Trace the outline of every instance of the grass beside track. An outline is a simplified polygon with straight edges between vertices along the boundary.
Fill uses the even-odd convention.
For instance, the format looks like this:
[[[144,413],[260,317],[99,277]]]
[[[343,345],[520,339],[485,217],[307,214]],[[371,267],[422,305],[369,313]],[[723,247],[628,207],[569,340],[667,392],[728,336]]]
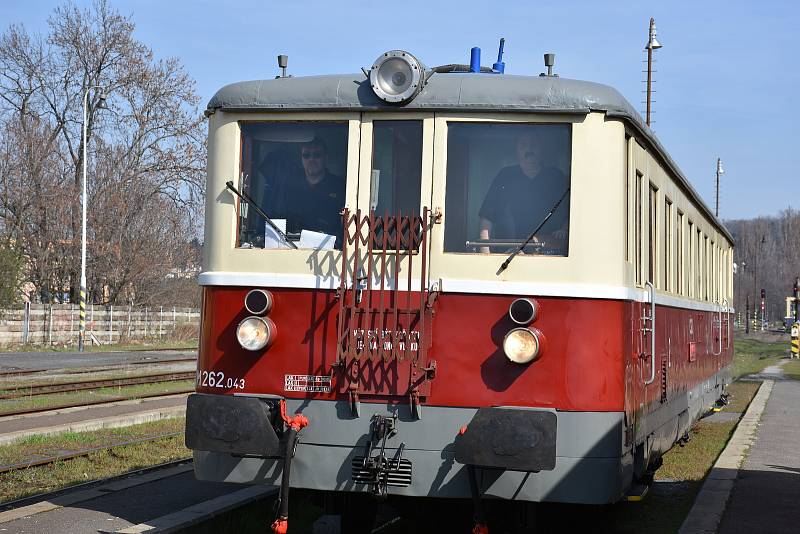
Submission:
[[[766,367],[776,363],[787,354],[789,347],[788,338],[785,343],[781,342],[767,342],[754,339],[736,339],[734,342],[735,353],[733,365],[733,375],[734,379],[750,374],[758,373]]]
[[[108,450],[93,452],[87,456],[7,473],[0,475],[0,503],[40,493],[58,490],[76,484],[123,474],[127,472],[191,456],[191,451],[185,448],[182,435],[149,442],[117,447]],[[140,438],[184,430],[184,418],[175,418],[122,428],[77,433],[73,432],[52,436],[33,436],[16,443],[0,447],[0,463],[6,465],[45,456],[128,441]]]
[[[800,380],[800,360],[795,359],[786,363],[783,367],[784,375],[795,380]]]
[[[724,448],[739,421],[714,422],[701,420],[692,427],[691,439],[685,447],[676,446],[663,457],[664,463],[656,473],[656,480],[702,481],[721,452]],[[722,411],[732,413],[743,413],[746,409],[759,387],[761,382],[735,382],[728,387],[731,402]]]
[[[115,400],[135,399],[143,395],[159,393],[168,394],[183,390],[190,389],[195,385],[193,380],[180,381],[94,389],[76,392],[62,393],[7,399],[0,401],[0,416],[20,410],[58,406],[65,404],[77,404],[104,399]]]

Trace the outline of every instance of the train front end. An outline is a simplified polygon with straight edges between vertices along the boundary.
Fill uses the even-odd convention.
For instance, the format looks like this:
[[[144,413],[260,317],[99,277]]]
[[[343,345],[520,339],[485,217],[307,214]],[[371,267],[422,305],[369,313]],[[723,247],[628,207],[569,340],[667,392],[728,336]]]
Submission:
[[[634,445],[642,408],[658,399],[658,391],[641,389],[649,360],[638,352],[642,291],[632,288],[632,268],[626,267],[625,125],[605,115],[628,104],[607,87],[555,78],[433,72],[398,51],[382,55],[368,74],[291,78],[234,84],[222,89],[209,104],[209,153],[204,253],[202,321],[196,393],[188,400],[186,442],[194,451],[196,477],[208,480],[411,497],[492,497],[523,501],[606,503],[620,499],[634,477]]]

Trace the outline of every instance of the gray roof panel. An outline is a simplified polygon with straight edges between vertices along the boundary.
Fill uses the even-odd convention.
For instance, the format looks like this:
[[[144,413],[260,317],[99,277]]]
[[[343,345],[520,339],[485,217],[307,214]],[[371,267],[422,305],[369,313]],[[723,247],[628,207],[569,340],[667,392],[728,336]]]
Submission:
[[[207,114],[219,110],[228,112],[277,111],[371,111],[377,110],[410,111],[490,111],[583,114],[595,111],[624,120],[662,160],[678,178],[710,220],[715,221],[719,230],[733,243],[732,236],[703,201],[640,115],[615,88],[598,83],[554,77],[456,73],[438,73],[431,76],[422,91],[410,102],[404,105],[388,104],[376,97],[363,73],[352,74],[281,78],[238,82],[223,87],[212,97],[207,107]]]
[[[459,110],[472,109],[506,111],[537,111],[579,113],[598,111],[638,115],[623,97],[613,88],[600,84],[563,78],[461,73],[434,74],[417,97],[409,103],[400,106],[383,102],[374,95],[366,78],[360,73],[351,75],[334,75],[247,81],[227,85],[218,91],[208,104],[208,111],[303,110],[362,110],[395,109],[405,110],[446,109]]]

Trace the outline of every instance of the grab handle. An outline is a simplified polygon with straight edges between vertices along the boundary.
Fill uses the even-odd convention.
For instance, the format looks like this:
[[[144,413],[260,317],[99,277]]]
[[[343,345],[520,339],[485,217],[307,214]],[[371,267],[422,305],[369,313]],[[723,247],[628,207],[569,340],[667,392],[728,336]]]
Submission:
[[[654,285],[648,281],[644,283],[648,290],[650,299],[650,314],[649,318],[643,317],[644,320],[650,319],[650,327],[643,328],[644,333],[645,332],[649,331],[651,336],[651,361],[650,378],[644,382],[644,385],[649,385],[655,380],[656,358],[656,350],[655,335],[656,331],[655,310],[655,290]]]
[[[727,298],[723,298],[723,301],[725,309],[726,338],[725,348],[730,348],[730,315],[729,302]]]

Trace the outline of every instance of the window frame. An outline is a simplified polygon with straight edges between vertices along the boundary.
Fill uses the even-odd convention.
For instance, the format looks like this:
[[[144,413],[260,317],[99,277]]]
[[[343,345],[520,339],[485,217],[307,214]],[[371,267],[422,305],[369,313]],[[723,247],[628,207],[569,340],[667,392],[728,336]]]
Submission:
[[[474,124],[496,124],[544,126],[567,126],[569,130],[569,139],[570,147],[569,158],[570,170],[568,177],[570,188],[570,192],[567,198],[571,199],[573,194],[572,188],[573,182],[575,147],[575,128],[576,118],[571,116],[563,116],[564,120],[554,120],[560,118],[551,116],[541,117],[526,115],[517,116],[506,114],[499,116],[488,114],[461,114],[457,116],[449,114],[436,114],[436,149],[440,155],[437,161],[436,173],[441,173],[438,186],[442,189],[439,196],[434,191],[434,202],[445,209],[441,234],[441,253],[444,257],[453,256],[468,258],[490,258],[494,261],[508,255],[504,253],[492,252],[488,253],[464,251],[446,251],[444,247],[448,221],[446,211],[447,169],[449,138],[449,123]],[[574,221],[573,211],[571,208],[568,220],[567,255],[522,255],[523,261],[530,259],[559,258],[570,258],[571,233]]]
[[[676,248],[675,246],[676,255],[675,259],[676,293],[683,296],[687,296],[685,285],[685,273],[684,269],[685,257],[684,249],[685,215],[683,211],[679,209],[677,210],[676,239]]]
[[[357,199],[354,209],[360,209],[363,215],[367,215],[370,209],[371,187],[371,176],[373,160],[374,132],[374,123],[388,121],[422,121],[422,144],[420,194],[420,202],[416,212],[421,215],[423,207],[432,207],[432,190],[434,119],[433,113],[427,112],[368,112],[362,114],[360,132],[361,139],[357,181]]]
[[[345,172],[342,177],[345,181],[345,207],[356,198],[358,164],[358,150],[360,143],[360,120],[357,114],[347,113],[331,113],[323,115],[312,113],[278,113],[274,114],[260,114],[255,118],[246,117],[233,120],[237,128],[236,137],[236,146],[235,170],[230,177],[238,189],[242,184],[241,180],[244,174],[245,156],[245,145],[243,125],[256,124],[297,123],[337,123],[345,125],[347,129],[347,138],[345,162]],[[233,197],[232,229],[232,248],[237,251],[269,253],[281,253],[285,252],[307,254],[311,249],[242,247],[241,240],[240,213],[243,202],[237,195]]]
[[[660,262],[664,269],[660,279],[663,281],[663,290],[669,292],[673,291],[673,264],[673,251],[672,249],[674,241],[673,236],[674,229],[673,218],[673,202],[668,196],[664,195],[664,208],[663,221],[664,227],[660,233],[663,237],[664,241],[661,248],[664,256]]]

